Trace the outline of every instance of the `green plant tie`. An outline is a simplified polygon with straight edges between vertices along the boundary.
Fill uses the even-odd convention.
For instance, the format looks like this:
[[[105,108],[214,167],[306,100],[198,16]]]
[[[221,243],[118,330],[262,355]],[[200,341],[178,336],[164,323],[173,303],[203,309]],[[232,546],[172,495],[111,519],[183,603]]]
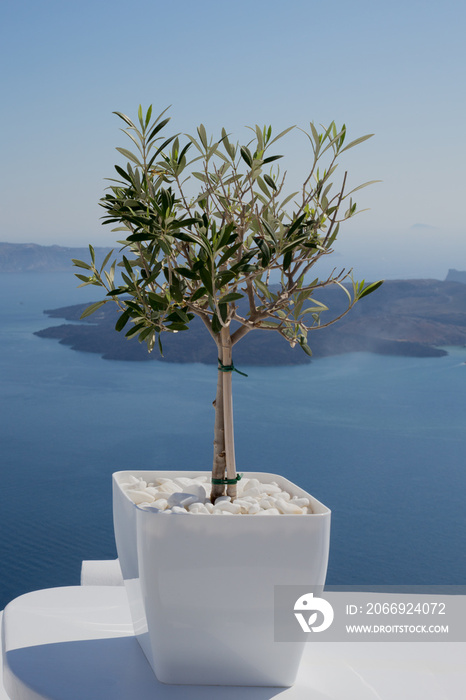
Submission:
[[[212,478],[211,483],[214,485],[233,485],[240,481],[243,475],[244,474],[238,474],[235,478],[231,479],[225,478],[221,479],[217,478]]]
[[[233,365],[235,364],[227,365],[223,365],[223,364],[219,358],[218,359],[218,370],[222,372],[236,372],[241,375],[247,377],[249,376],[245,373],[240,371]]]

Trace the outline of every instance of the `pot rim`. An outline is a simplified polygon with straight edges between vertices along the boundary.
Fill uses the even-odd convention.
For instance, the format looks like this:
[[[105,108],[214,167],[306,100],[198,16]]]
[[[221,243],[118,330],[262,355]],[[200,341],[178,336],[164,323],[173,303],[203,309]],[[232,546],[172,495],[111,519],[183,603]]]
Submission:
[[[276,518],[291,517],[291,518],[311,516],[325,518],[331,514],[331,510],[314,496],[280,474],[265,472],[259,472],[243,471],[242,474],[249,478],[257,478],[270,477],[271,481],[278,479],[284,488],[289,488],[290,492],[300,496],[308,497],[310,499],[313,512],[305,514],[290,514],[282,513],[266,516],[269,518]],[[167,478],[185,477],[200,476],[210,476],[212,471],[206,470],[170,470],[154,469],[150,470],[146,469],[129,469],[113,472],[112,479],[126,499],[139,511],[156,516],[163,516],[163,511],[158,512],[141,507],[133,502],[122,488],[120,479],[125,475],[132,475],[136,477],[143,478],[150,475],[160,475]],[[200,513],[192,514],[187,511],[186,515],[191,515],[202,518],[210,517],[212,513]],[[245,518],[256,518],[255,514],[241,514],[241,521]]]

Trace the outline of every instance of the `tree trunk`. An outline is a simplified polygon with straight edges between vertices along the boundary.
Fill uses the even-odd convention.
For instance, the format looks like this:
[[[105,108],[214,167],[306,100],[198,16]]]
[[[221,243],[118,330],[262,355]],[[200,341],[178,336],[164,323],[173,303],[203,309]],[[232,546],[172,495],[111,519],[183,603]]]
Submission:
[[[232,386],[232,371],[223,372],[223,401],[224,423],[225,452],[226,460],[226,475],[228,479],[236,480],[236,472],[233,415]],[[221,332],[222,364],[226,366],[232,366],[232,344],[229,329],[229,327],[224,327]],[[237,482],[227,485],[227,495],[234,499],[237,494]]]
[[[232,372],[219,369],[218,374],[216,399],[213,403],[215,410],[214,445],[214,451],[212,477],[216,479],[236,479],[236,471],[234,441],[233,408],[232,395]],[[229,328],[222,328],[218,344],[219,358],[223,366],[232,366],[232,345]],[[225,494],[225,486],[220,484],[212,484],[211,491],[211,501],[214,502],[216,498]],[[227,485],[227,495],[234,499],[237,495],[237,487],[236,483]]]
[[[226,464],[224,426],[223,388],[223,374],[219,369],[218,374],[216,399],[213,403],[215,410],[214,445],[214,451],[212,477],[218,479],[225,479]],[[220,485],[212,484],[211,491],[211,501],[214,502],[217,497],[224,495],[225,492],[224,485]],[[219,356],[220,354],[220,343],[219,345]]]

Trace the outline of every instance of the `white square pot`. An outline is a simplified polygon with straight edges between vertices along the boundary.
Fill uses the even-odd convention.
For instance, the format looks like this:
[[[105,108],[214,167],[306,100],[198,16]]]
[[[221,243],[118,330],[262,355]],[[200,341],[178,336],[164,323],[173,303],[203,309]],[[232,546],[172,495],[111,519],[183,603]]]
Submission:
[[[159,681],[176,684],[289,686],[294,683],[305,644],[274,642],[274,586],[279,585],[324,585],[328,559],[330,528],[330,510],[306,492],[279,475],[247,472],[244,476],[266,483],[273,481],[293,495],[310,498],[313,513],[306,515],[273,515],[265,517],[252,515],[218,516],[203,514],[165,514],[143,509],[135,505],[120,487],[130,474],[149,482],[159,478],[210,476],[210,471],[124,471],[113,474],[114,527],[117,547],[137,638]]]

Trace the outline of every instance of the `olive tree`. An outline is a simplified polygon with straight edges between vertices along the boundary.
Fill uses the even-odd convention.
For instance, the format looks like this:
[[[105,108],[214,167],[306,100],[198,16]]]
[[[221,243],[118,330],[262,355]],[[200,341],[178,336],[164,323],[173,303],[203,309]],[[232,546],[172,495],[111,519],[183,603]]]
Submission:
[[[286,174],[279,169],[280,155],[270,151],[294,126],[274,136],[271,126],[251,128],[251,140],[244,145],[234,142],[224,128],[218,140],[208,136],[202,123],[194,136],[164,133],[170,120],[163,112],[153,120],[151,107],[144,113],[140,106],[136,123],[120,112],[115,113],[124,123],[123,131],[132,142],[132,150],[117,148],[126,161],[126,166],[115,165],[117,176],[100,202],[105,211],[104,224],[115,224],[122,237],[121,279],[115,276],[117,262],[112,251],[98,268],[90,245],[91,262],[73,261],[85,274],[75,275],[84,283],[106,288],[106,298],[89,306],[82,316],[87,316],[111,300],[121,311],[115,329],[146,343],[150,353],[156,344],[162,354],[161,333],[187,331],[194,317],[200,317],[218,349],[218,375],[215,412],[212,500],[225,492],[235,498],[237,479],[234,443],[232,399],[233,346],[251,331],[278,333],[292,346],[298,345],[309,356],[308,332],[329,326],[350,311],[356,302],[376,289],[382,282],[367,284],[354,281],[350,272],[335,272],[321,279],[310,273],[317,261],[333,252],[332,247],[338,235],[340,223],[357,213],[353,193],[370,182],[347,192],[347,173],[343,174],[336,187],[333,183],[340,155],[369,138],[369,134],[347,143],[346,127],[337,128],[334,122],[319,131],[311,122],[309,131],[300,130],[309,151],[309,164],[304,181],[295,192],[285,192]],[[327,307],[317,298],[320,289],[336,284],[347,299],[346,309],[335,317],[320,319]]]

